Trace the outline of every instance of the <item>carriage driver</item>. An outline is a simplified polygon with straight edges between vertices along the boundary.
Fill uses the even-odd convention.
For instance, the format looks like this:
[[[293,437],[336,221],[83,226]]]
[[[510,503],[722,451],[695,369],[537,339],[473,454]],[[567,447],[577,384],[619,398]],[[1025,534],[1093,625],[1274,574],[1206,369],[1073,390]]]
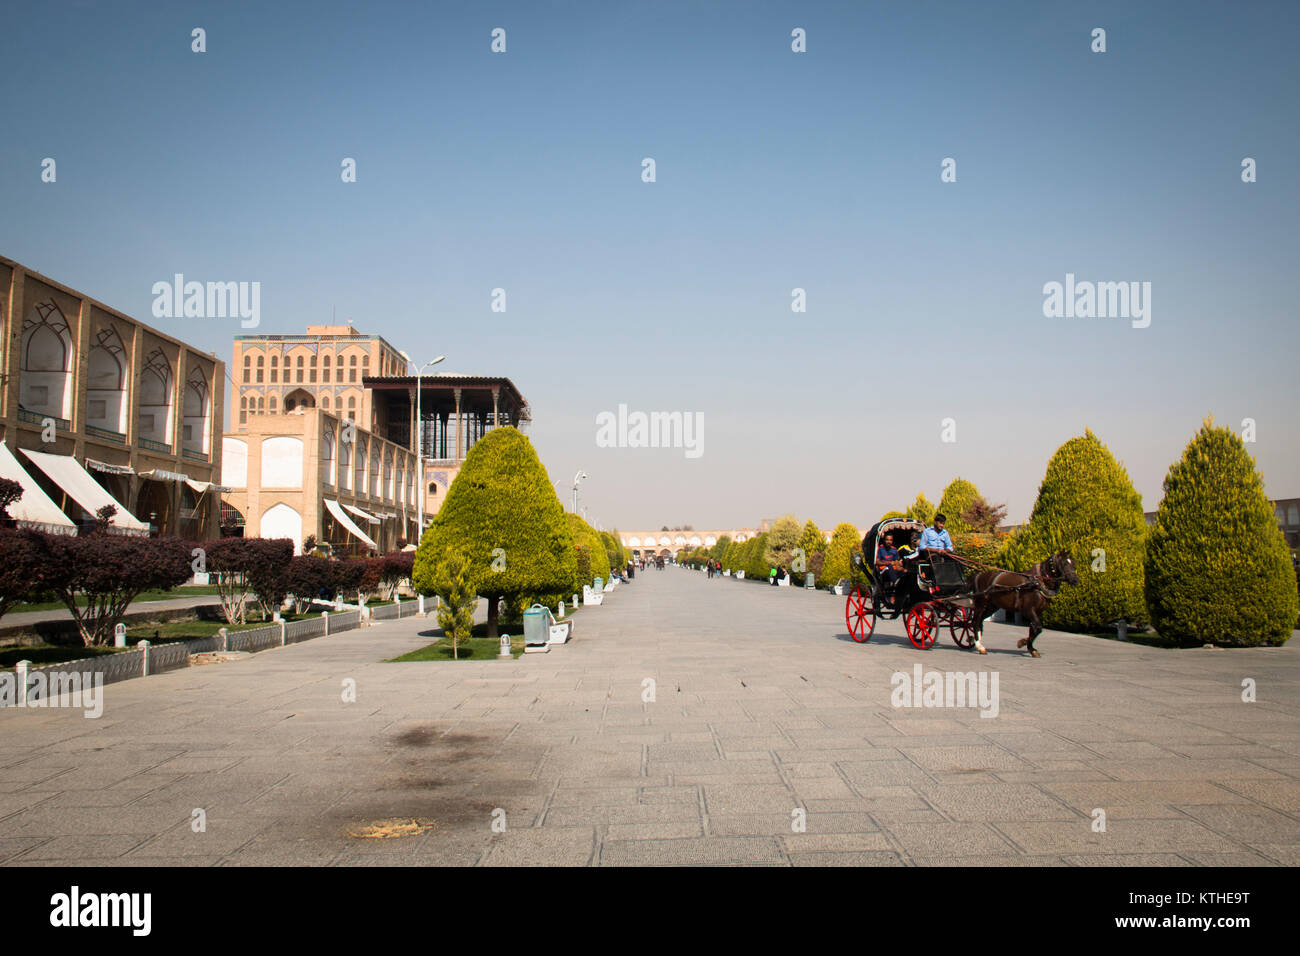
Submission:
[[[897,582],[902,576],[900,557],[899,552],[893,545],[893,532],[888,532],[885,536],[884,542],[878,547],[876,557],[876,565],[881,574],[881,580],[886,590],[892,591]]]
[[[944,553],[953,553],[953,546],[950,536],[945,529],[946,517],[943,513],[939,513],[934,516],[933,526],[926,528],[922,534],[919,547],[922,552],[929,551],[936,551]]]

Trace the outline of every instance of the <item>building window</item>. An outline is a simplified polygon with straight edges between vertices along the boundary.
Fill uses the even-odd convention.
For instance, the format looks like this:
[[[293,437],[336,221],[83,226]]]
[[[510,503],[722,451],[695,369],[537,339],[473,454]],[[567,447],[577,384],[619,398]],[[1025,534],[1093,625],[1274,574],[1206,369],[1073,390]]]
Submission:
[[[243,371],[243,383],[247,384],[251,382],[251,371],[249,367],[245,367]]]
[[[277,412],[277,407],[278,401],[276,396],[272,395],[269,399],[269,408],[271,413],[274,414]]]
[[[328,410],[330,407],[330,396],[326,395],[322,397],[322,408]]]
[[[263,370],[259,367],[256,372],[256,378],[255,380],[257,384],[263,384]]]
[[[309,383],[316,383],[317,370],[314,367],[309,370]]]

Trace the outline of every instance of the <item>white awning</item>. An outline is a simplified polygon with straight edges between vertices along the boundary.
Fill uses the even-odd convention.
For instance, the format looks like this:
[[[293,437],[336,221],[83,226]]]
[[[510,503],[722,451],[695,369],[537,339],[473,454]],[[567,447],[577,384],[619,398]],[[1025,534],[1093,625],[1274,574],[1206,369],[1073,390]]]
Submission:
[[[110,523],[113,527],[137,533],[148,533],[150,525],[137,519],[105,490],[74,458],[22,449],[23,453],[31,460],[52,480],[92,516],[106,504],[116,507],[116,513]]]
[[[189,480],[188,475],[169,471],[162,469],[153,469],[149,471],[139,473],[141,477],[149,478],[155,480],[168,480],[178,482],[185,482]]]
[[[113,474],[124,475],[135,475],[134,470],[129,466],[118,465],[87,458],[86,463],[87,467],[95,470]]]
[[[24,490],[21,499],[8,507],[9,516],[22,526],[33,526],[56,533],[76,533],[76,526],[44,492],[36,482],[25,470],[4,441],[0,441],[0,476],[18,482]]]
[[[347,531],[368,547],[377,551],[379,546],[363,532],[345,513],[336,500],[324,499],[324,503],[331,514]]]
[[[213,482],[198,481],[187,478],[184,482],[197,494],[202,494],[206,492],[211,491],[222,493],[229,493],[233,490],[225,487]]]
[[[359,508],[349,504],[343,504],[344,508],[371,524],[380,524],[379,518]]]

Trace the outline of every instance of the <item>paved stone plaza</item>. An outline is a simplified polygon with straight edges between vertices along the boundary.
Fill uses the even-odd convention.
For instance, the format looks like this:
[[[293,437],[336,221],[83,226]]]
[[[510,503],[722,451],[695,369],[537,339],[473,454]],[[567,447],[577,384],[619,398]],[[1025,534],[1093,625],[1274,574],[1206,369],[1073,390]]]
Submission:
[[[433,620],[403,620],[256,654],[250,658],[111,685],[98,721],[73,710],[0,710],[0,860],[9,865],[632,864],[1168,864],[1295,865],[1300,862],[1300,648],[1166,651],[1047,631],[1038,661],[1014,649],[1025,629],[988,625],[986,658],[957,649],[945,633],[928,653],[910,647],[899,622],[883,624],[869,645],[853,644],[846,635],[842,598],[669,570],[646,572],[579,616],[574,643],[510,662],[381,664],[428,642]],[[927,669],[997,672],[1001,706],[993,719],[968,708],[891,707],[891,674]],[[375,840],[354,835],[369,825],[414,818],[427,828],[414,835]],[[1245,678],[1256,681],[1258,702],[1240,700]],[[357,702],[341,700],[348,678],[356,681]],[[655,680],[655,701],[642,702],[644,680]],[[1094,810],[1105,810],[1106,832],[1093,830]],[[207,831],[195,833],[190,820],[202,808]],[[796,808],[805,811],[806,832],[795,832]]]

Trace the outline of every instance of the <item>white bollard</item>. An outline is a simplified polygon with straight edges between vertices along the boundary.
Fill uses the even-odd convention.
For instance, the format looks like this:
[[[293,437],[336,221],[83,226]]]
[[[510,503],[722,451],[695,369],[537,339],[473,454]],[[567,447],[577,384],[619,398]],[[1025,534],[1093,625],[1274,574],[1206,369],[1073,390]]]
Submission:
[[[329,635],[329,614],[325,610],[320,613],[324,623],[324,635],[327,636]]]
[[[225,627],[221,627],[218,632],[218,635],[220,639],[220,649],[223,653],[228,650],[228,629]]]
[[[509,634],[501,634],[499,641],[499,652],[498,657],[501,659],[512,659],[511,640]]]
[[[31,662],[26,660],[22,660],[15,663],[15,673],[16,707],[26,707],[28,696],[28,675]]]
[[[420,594],[417,599],[418,601],[418,616],[422,617],[426,617],[425,602],[424,594]]]
[[[561,599],[558,606],[558,617],[562,619],[565,615],[566,611],[565,606],[565,602]]]
[[[114,635],[114,646],[120,648],[126,647],[126,625],[122,623],[115,624]]]
[[[273,623],[280,623],[282,620],[282,615],[279,609],[273,611],[273,615],[272,619]]]
[[[572,606],[576,608],[579,606],[579,595],[575,592],[572,597]]]
[[[285,622],[281,621],[279,626],[280,630],[280,646],[286,646],[287,636],[287,626]]]
[[[142,653],[142,676],[149,677],[150,651],[150,642],[147,640],[140,640],[137,645],[140,649]]]

